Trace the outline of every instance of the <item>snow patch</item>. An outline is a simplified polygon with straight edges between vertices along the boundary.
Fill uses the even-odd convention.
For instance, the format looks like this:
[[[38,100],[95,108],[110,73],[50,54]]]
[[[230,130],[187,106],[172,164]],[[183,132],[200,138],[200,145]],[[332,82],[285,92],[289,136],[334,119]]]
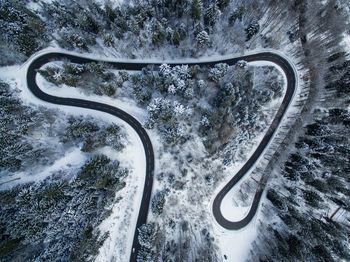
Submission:
[[[128,142],[125,149],[121,152],[116,153],[107,147],[100,150],[108,155],[108,157],[119,160],[121,165],[127,167],[130,173],[126,180],[126,186],[116,194],[114,206],[112,208],[112,214],[105,220],[101,224],[99,228],[103,234],[108,232],[109,236],[105,241],[100,251],[96,261],[128,261],[131,248],[139,210],[141,202],[145,177],[146,163],[145,154],[141,140],[133,128],[120,119],[112,115],[102,112],[94,110],[68,106],[56,105],[43,101],[34,96],[27,87],[26,80],[26,75],[27,69],[34,56],[21,66],[6,67],[0,68],[0,77],[14,83],[14,86],[20,90],[19,97],[25,105],[31,105],[42,106],[75,116],[88,115],[93,117],[101,121],[107,121],[115,123],[123,129],[127,135]],[[142,122],[145,118],[145,113],[137,108],[128,101],[113,100],[107,97],[89,96],[84,95],[76,89],[70,88],[59,88],[51,85],[38,74],[37,77],[37,82],[40,88],[45,92],[62,97],[66,97],[77,98],[96,101],[112,105],[130,113]],[[68,153],[63,157],[54,163],[55,164],[40,173],[35,177],[41,179],[72,162],[81,163],[84,159],[83,154],[76,149]]]
[[[113,206],[111,215],[101,223],[99,227],[98,227],[102,234],[108,232],[109,236],[104,242],[95,261],[99,262],[120,261],[129,261],[130,252],[132,245],[139,210],[141,202],[144,183],[146,164],[146,159],[142,143],[136,132],[129,130],[128,131],[130,142],[124,150],[116,156],[122,165],[132,170],[125,181],[127,186],[117,193],[115,197],[115,202]],[[109,155],[110,150],[105,148],[105,153]]]
[[[346,52],[349,53],[350,53],[350,35],[345,33],[343,35],[344,37],[342,43]]]
[[[38,173],[29,172],[20,172],[15,174],[10,177],[7,176],[0,178],[0,185],[4,183],[0,188],[3,189],[8,189],[19,184],[23,184],[31,182],[35,182],[43,180],[51,175],[55,172],[57,172],[61,170],[68,169],[72,170],[80,168],[84,164],[87,159],[87,155],[81,152],[79,148],[72,148],[66,152],[64,156],[55,161],[52,165],[47,167],[42,171]],[[7,183],[6,181],[11,181]]]

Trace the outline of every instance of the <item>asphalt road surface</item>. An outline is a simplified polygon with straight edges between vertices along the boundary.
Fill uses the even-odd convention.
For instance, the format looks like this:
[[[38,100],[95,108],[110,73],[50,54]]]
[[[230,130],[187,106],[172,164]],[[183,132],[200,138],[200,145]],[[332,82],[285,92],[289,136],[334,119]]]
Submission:
[[[81,57],[77,55],[73,55],[56,52],[53,52],[40,55],[32,60],[27,71],[27,85],[31,92],[38,98],[49,103],[96,110],[108,113],[121,119],[130,125],[138,134],[143,144],[146,158],[146,175],[142,198],[135,231],[131,253],[130,261],[137,261],[137,254],[141,247],[138,241],[138,228],[143,224],[147,222],[147,218],[152,190],[154,170],[154,154],[151,141],[146,131],[136,119],[124,111],[109,105],[92,101],[72,98],[52,96],[42,91],[37,85],[36,80],[37,70],[44,65],[52,61],[68,60],[74,63],[82,64],[93,62],[104,62],[112,66],[116,69],[131,70],[141,70],[151,63],[127,62],[109,62]],[[213,206],[213,214],[218,223],[226,229],[235,230],[245,227],[253,218],[258,208],[264,187],[259,187],[254,197],[253,203],[247,216],[240,221],[232,222],[225,219],[221,212],[220,207],[223,198],[240,180],[254,165],[272,138],[276,130],[291,102],[295,91],[296,77],[293,68],[286,59],[272,52],[263,52],[261,53],[227,59],[207,61],[203,62],[187,62],[182,64],[193,65],[212,66],[218,63],[225,63],[232,65],[236,63],[240,60],[244,60],[248,62],[263,61],[269,61],[281,67],[287,78],[287,90],[282,103],[273,121],[264,137],[253,154],[239,171],[223,188],[214,199]],[[181,65],[180,63],[175,63],[167,62],[170,66]],[[152,65],[158,66],[162,63],[152,63]]]

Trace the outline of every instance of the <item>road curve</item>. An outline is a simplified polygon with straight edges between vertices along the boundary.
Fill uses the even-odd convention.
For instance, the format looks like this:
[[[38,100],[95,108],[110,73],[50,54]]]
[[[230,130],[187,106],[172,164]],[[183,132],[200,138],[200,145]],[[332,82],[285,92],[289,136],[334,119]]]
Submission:
[[[154,161],[154,153],[151,141],[146,131],[136,119],[122,110],[106,104],[86,100],[60,97],[50,95],[42,91],[37,85],[36,80],[37,69],[38,69],[47,63],[54,60],[68,60],[75,63],[84,63],[97,62],[99,61],[61,53],[48,53],[34,59],[30,64],[28,68],[26,77],[28,89],[38,98],[44,101],[55,104],[91,109],[101,111],[115,116],[121,119],[130,125],[137,133],[143,143],[146,159],[146,176],[144,186],[142,199],[133,240],[133,243],[130,257],[130,261],[137,261],[137,254],[141,247],[138,241],[138,229],[142,224],[146,223],[153,183]],[[116,68],[122,68],[115,64]]]
[[[93,59],[75,55],[57,52],[49,52],[37,56],[29,64],[26,77],[28,89],[38,98],[44,101],[55,104],[91,109],[109,113],[123,120],[127,123],[137,132],[143,144],[146,158],[146,175],[141,203],[131,251],[130,261],[136,261],[138,251],[141,247],[138,241],[138,228],[147,221],[147,218],[152,190],[154,167],[154,154],[151,141],[146,131],[136,119],[127,113],[119,109],[109,105],[92,101],[72,98],[59,97],[48,94],[42,91],[38,86],[36,82],[36,75],[38,69],[50,61],[63,60],[68,60],[72,62],[81,64],[93,62],[104,62],[112,66],[116,69],[133,70],[139,70],[151,64],[157,66],[162,63],[124,62],[113,62]],[[189,61],[182,63],[165,62],[170,65],[174,66],[183,64],[192,65],[212,66],[218,63],[225,63],[232,65],[236,63],[240,60],[244,60],[248,62],[263,61],[271,62],[279,66],[284,72],[287,78],[287,89],[281,105],[273,121],[264,137],[255,151],[242,168],[238,172],[222,189],[215,198],[212,207],[213,214],[217,222],[223,227],[230,230],[236,230],[245,227],[253,218],[257,210],[263,191],[263,186],[259,187],[254,197],[253,203],[247,216],[240,221],[233,222],[226,219],[222,214],[220,209],[221,203],[224,197],[254,165],[271,140],[279,125],[293,98],[296,87],[296,75],[293,68],[287,60],[278,54],[271,52],[261,52],[261,53],[232,58],[218,59],[210,61]]]

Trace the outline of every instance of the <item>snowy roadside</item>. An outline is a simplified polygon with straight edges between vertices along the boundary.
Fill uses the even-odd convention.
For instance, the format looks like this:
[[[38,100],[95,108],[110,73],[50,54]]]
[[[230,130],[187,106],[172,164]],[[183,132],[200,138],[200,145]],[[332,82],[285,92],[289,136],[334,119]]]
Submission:
[[[127,131],[129,142],[126,148],[119,154],[116,157],[124,167],[125,166],[132,171],[126,179],[126,187],[117,193],[115,197],[116,200],[112,209],[111,215],[100,224],[99,228],[102,234],[109,232],[109,236],[104,242],[95,261],[107,262],[108,261],[128,261],[133,240],[134,232],[140,207],[145,179],[146,161],[143,145],[137,134],[129,125],[126,129]],[[110,121],[114,121],[115,117],[110,116]],[[105,149],[105,153],[109,156],[109,151]]]
[[[147,116],[147,112],[138,107],[135,102],[129,99],[124,98],[118,99],[120,98],[111,98],[107,96],[89,95],[84,94],[81,88],[76,88],[65,86],[59,87],[45,80],[44,77],[38,74],[37,79],[38,86],[46,93],[51,95],[55,95],[60,97],[73,98],[77,98],[89,100],[106,104],[119,108],[124,111],[136,118],[141,124],[145,123]]]
[[[212,218],[215,233],[219,240],[222,254],[226,256],[229,261],[243,261],[248,257],[251,246],[258,233],[257,230],[257,222],[261,215],[258,208],[257,213],[252,222],[242,229],[237,231],[229,231],[223,228]],[[298,110],[295,106],[296,98],[300,93],[301,89],[299,86],[299,76],[297,73],[297,69],[291,61],[291,65],[292,65],[297,77],[296,88],[290,107],[288,108],[282,121],[279,125],[273,137],[256,162],[245,177],[238,183],[236,187],[230,190],[230,191],[224,198],[221,205],[221,210],[224,216],[227,219],[231,221],[237,221],[241,219],[249,212],[250,206],[238,206],[234,207],[232,201],[237,189],[242,184],[249,179],[253,171],[258,167],[264,166],[266,164],[265,154],[271,150],[272,145],[276,143],[276,141],[284,127],[288,122],[287,115],[292,115]],[[250,63],[248,64],[255,66],[274,66],[281,74],[284,80],[284,93],[286,90],[286,76],[282,69],[271,62],[260,61]],[[244,161],[231,167],[230,173],[235,174],[244,165]],[[210,210],[212,210],[213,201],[216,195],[227,182],[223,182],[214,193],[209,205]],[[255,138],[253,144],[257,145],[264,135],[264,132]],[[256,146],[252,146],[246,155],[247,159],[254,153]],[[272,107],[276,108],[276,105],[280,104],[283,98],[280,98]],[[227,178],[228,182],[232,177]],[[272,115],[271,120],[274,119]],[[266,129],[270,126],[268,125]]]
[[[0,77],[5,80],[14,83],[17,88],[21,91],[19,95],[25,105],[30,105],[43,106],[52,109],[56,109],[67,115],[89,115],[100,121],[104,121],[115,123],[123,129],[127,135],[127,141],[126,148],[119,152],[107,147],[100,149],[101,153],[105,153],[110,159],[118,159],[123,167],[129,168],[130,172],[126,180],[126,187],[116,194],[114,206],[112,208],[112,213],[99,227],[102,234],[109,231],[109,236],[104,242],[96,261],[111,261],[116,253],[110,251],[119,249],[117,261],[128,261],[124,258],[129,257],[139,209],[141,202],[144,182],[146,161],[142,143],[134,129],[119,119],[111,115],[101,112],[93,110],[80,108],[74,108],[67,106],[59,106],[44,102],[35,97],[27,88],[26,83],[26,66],[0,67]],[[16,174],[13,178],[22,178],[6,185],[6,187],[15,185],[19,183],[23,183],[39,179],[43,179],[58,170],[69,168],[83,164],[86,157],[78,148],[72,152],[68,152],[51,166],[39,173],[29,178],[23,173]],[[143,116],[141,111],[134,108],[127,102],[113,101],[111,99],[98,97],[87,97],[73,89],[57,90],[45,86],[49,83],[44,83],[42,77],[38,76],[38,85],[46,92],[60,96],[75,97],[84,98],[88,100],[98,100],[101,102],[115,106],[122,105],[121,108],[129,112],[135,112],[132,114],[142,122]]]
[[[124,210],[134,210],[136,212],[139,208],[134,208],[130,209],[130,205],[128,201],[132,201],[132,193],[138,193],[142,198],[142,191],[136,187],[128,187],[119,192],[116,197],[128,194],[128,200],[122,201],[114,206],[112,214],[108,219],[101,224],[100,228],[102,232],[110,231],[110,235],[100,250],[98,261],[124,260],[128,253],[129,247],[128,242],[131,246],[134,227],[129,227],[132,233],[128,232],[126,236],[131,236],[130,241],[125,241],[125,234],[119,232],[128,220],[130,224],[129,216],[133,215]],[[253,221],[248,227],[241,231],[232,233],[220,228],[216,229],[217,236],[220,240],[221,252],[227,255],[231,258],[236,257],[242,258],[246,257],[248,251],[251,243],[255,236],[256,232]],[[123,100],[117,100],[105,97],[91,95],[86,97],[87,100],[93,100],[119,107],[137,118],[140,122],[144,123],[146,116],[145,112],[137,108],[132,101]],[[47,93],[62,96],[82,98],[83,94],[78,89],[70,88],[61,89],[54,86],[48,86],[48,84],[42,77],[38,75],[38,82],[40,87]],[[212,60],[236,57],[231,55],[229,56],[221,56],[198,59],[172,60],[171,62],[177,62],[181,63],[192,62],[200,62]],[[22,90],[23,99],[30,103],[36,99],[27,89]],[[21,80],[25,83],[25,69],[29,62],[20,68],[23,76],[19,82],[19,86]],[[142,62],[157,63],[162,63],[167,61],[152,59],[154,60],[142,60]],[[51,48],[39,53],[41,54],[56,51],[61,51],[63,50]],[[87,55],[91,58],[107,60],[105,57]],[[92,110],[86,110],[95,116],[100,113]],[[68,112],[72,111],[70,107],[59,107]],[[140,184],[142,189],[143,181],[132,180],[136,184]],[[134,168],[143,176],[144,169]],[[156,136],[152,134],[151,138],[153,143],[156,143]],[[44,102],[39,101],[46,106],[56,108],[56,106],[50,105]],[[86,109],[79,109],[74,112],[80,114]],[[80,56],[85,56],[77,53],[63,51],[65,53],[72,54],[76,54]],[[125,212],[124,217],[120,216],[119,212]],[[143,152],[143,150],[135,150],[135,153]],[[118,249],[118,252],[110,252],[110,250],[115,250]],[[133,60],[130,62],[137,63],[140,61]],[[232,243],[237,243],[234,249]],[[106,114],[101,113],[104,119]],[[127,130],[129,135],[132,130]],[[155,149],[157,158],[157,146]],[[244,244],[242,243],[242,239],[245,239]],[[216,221],[212,223],[216,226]],[[249,54],[253,54],[254,52],[249,52]],[[127,63],[131,60],[125,60]],[[242,245],[247,247],[243,249]],[[259,53],[259,50],[254,53]],[[115,257],[113,253],[117,254]],[[36,56],[35,54],[31,59]]]

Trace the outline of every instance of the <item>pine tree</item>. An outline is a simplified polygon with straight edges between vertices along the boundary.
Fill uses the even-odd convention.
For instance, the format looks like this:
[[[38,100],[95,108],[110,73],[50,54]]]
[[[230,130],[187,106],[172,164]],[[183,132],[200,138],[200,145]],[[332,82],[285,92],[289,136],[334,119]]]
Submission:
[[[165,191],[158,191],[154,196],[151,203],[151,209],[154,214],[159,215],[163,212],[163,208],[165,203]]]
[[[214,26],[219,17],[220,13],[219,9],[216,3],[217,2],[210,4],[208,8],[206,10],[204,18],[204,22],[205,26],[209,28]]]
[[[259,32],[260,28],[260,27],[259,23],[255,20],[253,20],[245,30],[246,32],[246,41],[248,41],[255,35]]]
[[[110,34],[104,34],[103,37],[103,42],[105,46],[109,47],[113,46],[114,42],[113,36]]]
[[[204,47],[208,45],[210,41],[210,39],[208,33],[205,31],[201,31],[196,37],[196,41],[198,46],[200,47]]]
[[[181,36],[178,30],[175,30],[172,36],[172,41],[175,46],[178,46],[179,45],[181,40]]]
[[[193,0],[192,3],[191,12],[192,18],[195,22],[196,21],[200,20],[201,16],[201,10],[202,4],[200,0]]]
[[[141,246],[146,248],[150,249],[154,246],[154,242],[156,239],[158,231],[157,225],[153,223],[147,223],[149,224],[144,224],[137,230],[139,231],[138,240]]]
[[[225,63],[218,63],[220,64],[216,64],[213,68],[210,69],[208,76],[209,79],[215,82],[219,82],[221,78],[225,75],[228,70],[229,66]]]

